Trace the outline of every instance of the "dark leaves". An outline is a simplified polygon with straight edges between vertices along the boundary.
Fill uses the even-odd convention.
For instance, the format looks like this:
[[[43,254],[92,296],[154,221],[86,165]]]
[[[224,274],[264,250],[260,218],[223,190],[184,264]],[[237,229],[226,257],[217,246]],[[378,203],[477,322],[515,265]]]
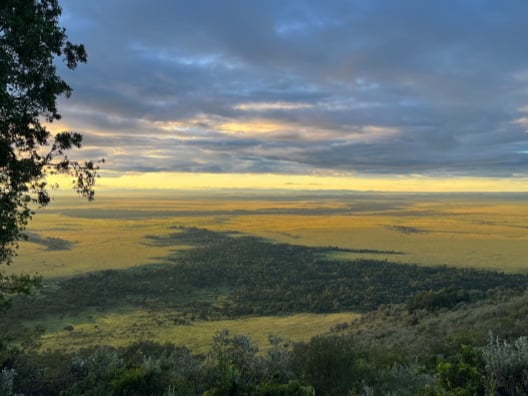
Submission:
[[[57,107],[57,98],[62,95],[68,97],[73,90],[56,72],[55,59],[60,56],[71,70],[80,62],[86,62],[87,56],[84,46],[75,44],[69,41],[64,28],[59,25],[61,10],[57,0],[3,0],[0,4],[0,263],[10,263],[27,223],[32,215],[30,204],[46,206],[50,201],[46,176],[51,173],[70,174],[74,180],[74,191],[91,200],[94,196],[93,188],[98,167],[92,162],[81,163],[69,160],[65,152],[74,148],[81,148],[82,135],[75,132],[58,133],[50,147],[49,142],[51,136],[45,125],[41,123],[43,119],[49,122],[60,119]],[[7,294],[25,292],[24,283],[30,288],[36,284],[28,278],[0,278],[0,300],[5,300]]]
[[[59,150],[68,150],[74,147],[80,148],[82,141],[82,135],[78,133],[72,132],[63,132],[55,135],[55,142],[56,146],[55,147]]]

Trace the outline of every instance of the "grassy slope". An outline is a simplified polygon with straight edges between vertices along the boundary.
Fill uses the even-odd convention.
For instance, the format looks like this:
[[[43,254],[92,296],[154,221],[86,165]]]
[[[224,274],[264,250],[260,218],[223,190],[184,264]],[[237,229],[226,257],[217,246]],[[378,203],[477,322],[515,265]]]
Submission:
[[[528,325],[528,293],[504,295],[499,293],[489,300],[460,305],[450,310],[445,309],[429,312],[423,310],[410,313],[405,305],[391,305],[383,306],[350,322],[346,328],[336,333],[352,335],[359,344],[366,346],[371,349],[387,350],[395,352],[404,351],[411,356],[424,356],[430,354],[451,354],[455,352],[460,344],[469,344],[477,346],[485,345],[490,335],[505,339],[525,336]]]
[[[215,333],[223,329],[228,329],[234,334],[246,334],[256,341],[263,351],[267,350],[269,335],[279,336],[285,339],[296,341],[307,341],[313,336],[327,332],[331,328],[339,323],[350,321],[360,315],[350,313],[320,314],[302,314],[282,316],[271,316],[249,317],[234,320],[194,321],[186,325],[175,323],[173,311],[156,311],[134,310],[127,312],[94,316],[88,323],[83,319],[76,323],[78,318],[72,317],[67,317],[54,325],[66,325],[74,323],[74,331],[59,330],[47,333],[42,339],[41,350],[54,349],[70,351],[86,347],[94,347],[100,345],[125,346],[137,341],[145,340],[163,343],[169,342],[178,345],[184,345],[196,353],[206,352],[209,348]]]

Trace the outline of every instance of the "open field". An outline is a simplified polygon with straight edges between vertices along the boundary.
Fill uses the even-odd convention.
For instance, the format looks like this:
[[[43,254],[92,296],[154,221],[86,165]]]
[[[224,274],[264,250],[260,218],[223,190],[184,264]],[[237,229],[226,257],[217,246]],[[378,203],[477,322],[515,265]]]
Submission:
[[[428,195],[337,193],[322,195],[307,193],[260,196],[253,193],[192,195],[160,193],[128,196],[126,200],[118,195],[100,194],[95,202],[89,203],[73,198],[60,197],[48,208],[38,211],[28,230],[29,241],[21,243],[19,255],[9,269],[14,272],[39,273],[48,281],[109,269],[156,268],[153,264],[175,263],[174,258],[197,245],[173,237],[180,227],[198,227],[207,238],[207,230],[218,231],[216,238],[228,230],[233,238],[243,235],[263,238],[268,241],[302,246],[335,247],[318,253],[300,252],[300,256],[323,254],[338,259],[370,259],[430,266],[443,265],[528,273],[528,202],[523,195]],[[72,308],[79,300],[74,298],[65,312],[59,305],[54,315],[40,315],[40,319],[25,324],[42,324],[46,328],[41,349],[73,349],[101,344],[121,346],[142,340],[183,344],[197,352],[206,351],[216,330],[227,328],[234,333],[249,334],[264,350],[270,334],[298,341],[305,341],[318,334],[325,333],[338,323],[349,322],[356,316],[348,307],[342,313],[328,314],[313,313],[272,316],[263,311],[229,320],[216,316],[199,317],[183,324],[177,310],[184,308],[183,302],[202,295],[200,303],[235,301],[228,288],[193,289],[193,293],[172,297],[172,288],[156,289],[156,296],[136,291],[123,283],[134,279],[116,273],[111,277],[131,292],[111,300],[100,293],[90,301],[98,300],[100,309],[85,307],[76,312]],[[98,290],[100,279],[96,277],[86,279],[89,290]],[[170,299],[150,308],[148,301]],[[53,301],[65,302],[58,294]],[[265,252],[258,257],[266,263]],[[193,309],[191,304],[186,311],[189,316]],[[238,304],[244,313],[248,307]],[[133,300],[138,306],[126,305]],[[206,273],[214,273],[212,266]],[[63,330],[71,325],[74,330]]]
[[[350,313],[320,314],[301,314],[285,316],[268,316],[252,317],[233,320],[205,321],[197,321],[187,324],[174,324],[174,312],[151,312],[144,310],[135,310],[93,317],[66,317],[54,323],[55,329],[51,329],[42,339],[41,350],[56,349],[67,351],[71,351],[86,347],[95,347],[99,345],[125,346],[136,341],[151,341],[163,344],[169,342],[178,345],[184,345],[196,353],[205,353],[209,348],[213,337],[217,331],[228,329],[231,333],[249,335],[260,347],[262,351],[266,351],[269,344],[267,336],[271,335],[294,341],[309,341],[312,336],[329,332],[333,326],[356,319],[361,315]],[[74,331],[69,331],[61,329],[73,323]]]
[[[528,200],[519,195],[467,195],[339,194],[322,196],[304,195],[278,195],[274,197],[214,195],[190,196],[166,194],[157,196],[131,196],[125,200],[117,196],[101,194],[94,203],[86,203],[74,198],[60,198],[47,209],[39,211],[30,225],[30,231],[41,238],[53,238],[71,242],[65,249],[55,249],[42,243],[23,243],[12,269],[31,273],[36,272],[48,277],[64,276],[111,268],[124,268],[155,262],[156,258],[168,255],[168,248],[144,244],[145,235],[167,235],[169,227],[176,225],[201,227],[221,231],[236,231],[277,241],[313,246],[337,246],[341,248],[374,250],[397,251],[404,254],[387,256],[364,253],[346,253],[348,258],[383,258],[398,262],[428,265],[448,265],[502,270],[510,272],[525,272],[528,268]]]

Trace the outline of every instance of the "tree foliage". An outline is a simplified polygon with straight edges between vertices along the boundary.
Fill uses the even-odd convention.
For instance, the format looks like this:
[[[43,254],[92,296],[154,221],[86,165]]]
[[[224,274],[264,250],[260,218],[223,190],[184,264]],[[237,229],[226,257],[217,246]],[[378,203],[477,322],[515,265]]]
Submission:
[[[490,378],[490,382],[491,388],[499,394],[515,395],[528,394],[528,337],[522,336],[516,339],[512,342],[495,337],[490,337],[488,344],[483,351],[483,356],[485,363],[486,370]]]
[[[176,232],[160,237],[147,237],[146,243],[162,246],[193,246],[168,257],[164,265],[147,265],[124,270],[107,270],[64,279],[56,282],[53,287],[43,288],[38,295],[14,299],[13,304],[17,308],[10,313],[11,320],[34,319],[92,309],[114,309],[125,304],[146,309],[176,307],[183,320],[230,318],[246,315],[270,315],[307,312],[320,313],[351,311],[369,312],[385,304],[406,303],[410,313],[455,308],[458,303],[466,303],[491,298],[502,289],[507,294],[524,290],[528,280],[527,275],[445,267],[430,267],[363,259],[347,260],[332,258],[333,248],[311,247],[270,242],[259,238],[203,229],[178,227]]]
[[[2,0],[0,8],[0,264],[10,263],[26,226],[32,215],[31,205],[45,206],[50,202],[49,189],[45,176],[54,173],[71,174],[74,179],[74,189],[81,195],[93,200],[94,193],[93,189],[98,165],[90,161],[81,163],[69,159],[65,152],[75,147],[81,147],[82,135],[74,132],[62,132],[53,137],[45,125],[61,118],[57,106],[57,98],[62,95],[69,97],[73,89],[56,73],[55,58],[62,58],[68,68],[73,69],[81,62],[86,62],[87,56],[84,46],[74,44],[68,40],[65,29],[58,24],[61,10],[57,0]],[[4,307],[9,294],[27,291],[28,283],[16,277],[8,277],[0,273],[0,308]]]

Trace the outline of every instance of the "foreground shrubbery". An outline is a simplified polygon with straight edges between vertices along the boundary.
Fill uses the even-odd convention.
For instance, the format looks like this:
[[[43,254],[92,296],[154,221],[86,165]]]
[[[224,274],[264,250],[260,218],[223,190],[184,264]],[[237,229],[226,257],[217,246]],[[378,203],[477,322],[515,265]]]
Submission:
[[[319,336],[306,343],[293,344],[270,336],[271,348],[266,354],[258,354],[258,348],[249,337],[231,334],[224,329],[215,336],[208,355],[193,356],[187,348],[144,342],[118,349],[103,347],[72,354],[53,352],[43,354],[23,353],[6,362],[0,373],[0,394],[4,396],[25,395],[250,395],[258,396],[304,395],[473,395],[490,394],[519,395],[528,394],[528,339],[524,336],[510,342],[491,337],[487,345],[478,348],[462,344],[455,354],[440,360],[436,366],[429,368],[404,355],[382,354],[360,349],[352,336]]]

